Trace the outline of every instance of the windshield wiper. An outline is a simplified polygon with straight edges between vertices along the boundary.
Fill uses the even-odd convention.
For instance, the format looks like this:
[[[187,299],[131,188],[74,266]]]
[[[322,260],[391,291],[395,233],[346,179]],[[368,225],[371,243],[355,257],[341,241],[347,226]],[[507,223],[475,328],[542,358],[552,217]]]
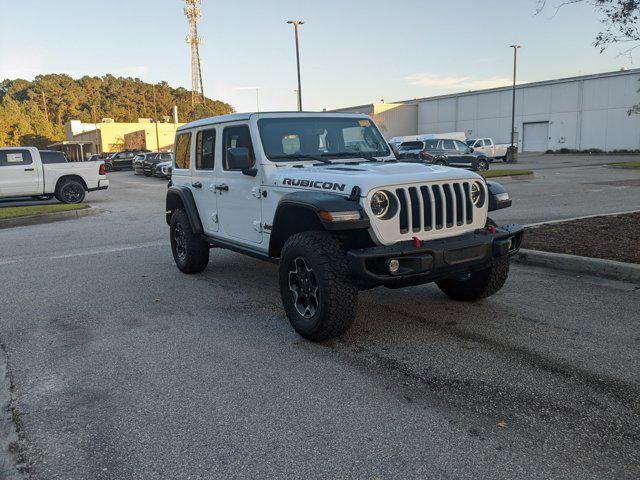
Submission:
[[[328,164],[333,164],[330,160],[323,158],[319,155],[301,154],[286,154],[284,155],[279,155],[270,157],[271,160],[304,160],[306,159],[319,161]]]
[[[346,158],[362,158],[369,161],[378,161],[376,157],[371,154],[360,152],[336,152],[334,153],[324,153],[320,155],[323,157]]]

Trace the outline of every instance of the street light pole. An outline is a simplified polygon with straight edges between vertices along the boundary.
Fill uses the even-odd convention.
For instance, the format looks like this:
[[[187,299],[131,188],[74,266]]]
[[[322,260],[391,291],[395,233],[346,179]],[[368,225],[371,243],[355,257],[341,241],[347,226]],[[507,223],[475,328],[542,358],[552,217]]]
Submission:
[[[511,137],[511,142],[512,158],[514,158],[515,142],[515,111],[516,89],[517,61],[517,53],[519,48],[520,50],[521,45],[514,44],[509,47],[514,49],[514,53],[513,64],[513,75],[512,98],[512,114]]]
[[[294,25],[295,38],[296,54],[297,66],[298,88],[297,92],[298,94],[298,110],[302,112],[302,100],[301,79],[300,66],[299,43],[299,35],[298,26],[306,23],[304,21],[296,20],[290,20],[286,23]]]

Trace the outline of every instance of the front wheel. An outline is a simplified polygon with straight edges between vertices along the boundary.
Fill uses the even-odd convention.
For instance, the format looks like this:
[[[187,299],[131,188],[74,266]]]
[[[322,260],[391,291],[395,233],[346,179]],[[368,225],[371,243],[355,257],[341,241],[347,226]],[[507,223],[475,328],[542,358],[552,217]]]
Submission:
[[[340,242],[337,238],[325,232],[317,231],[310,231],[296,234],[289,238],[283,248],[279,269],[280,292],[286,314],[292,326],[303,337],[315,343],[340,336],[350,328],[356,316],[357,304],[357,288],[350,275],[347,258]]]
[[[489,170],[489,162],[485,159],[479,159],[476,166],[476,171],[485,171]]]
[[[447,165],[445,161],[443,160],[437,160],[433,163],[436,165],[441,166],[445,166]]]
[[[184,210],[175,210],[171,216],[170,225],[170,242],[174,260],[180,271],[187,274],[198,273],[203,271],[208,266],[210,249],[208,243],[204,241],[197,235],[193,231],[188,216]]]
[[[494,260],[493,264],[488,268],[477,272],[474,272],[463,278],[448,279],[437,282],[438,287],[449,297],[454,300],[461,301],[473,301],[489,297],[498,292],[504,285],[508,277],[509,269],[509,259],[502,259]]]

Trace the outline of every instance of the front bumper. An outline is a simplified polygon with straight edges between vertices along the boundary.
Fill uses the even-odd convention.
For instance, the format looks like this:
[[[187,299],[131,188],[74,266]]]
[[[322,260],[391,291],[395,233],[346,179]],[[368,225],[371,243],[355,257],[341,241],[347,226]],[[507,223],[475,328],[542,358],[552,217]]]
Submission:
[[[366,288],[384,285],[390,287],[397,287],[421,284],[463,275],[489,267],[495,259],[510,257],[519,251],[523,237],[523,227],[515,224],[498,227],[493,231],[486,228],[455,237],[422,242],[417,247],[413,240],[390,246],[351,250],[347,254],[350,264],[351,273],[359,285]],[[400,266],[397,272],[389,273],[389,261],[398,260]]]

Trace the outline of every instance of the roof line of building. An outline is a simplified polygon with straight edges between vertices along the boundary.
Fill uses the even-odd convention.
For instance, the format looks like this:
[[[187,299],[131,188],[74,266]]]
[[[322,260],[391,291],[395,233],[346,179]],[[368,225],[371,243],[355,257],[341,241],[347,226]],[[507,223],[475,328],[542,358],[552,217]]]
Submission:
[[[625,75],[640,74],[640,68],[635,69],[621,70],[579,76],[525,83],[521,84],[516,84],[516,88],[529,88],[541,86],[579,81]],[[435,96],[418,98],[407,100],[391,102],[397,104],[409,104],[421,102],[429,100],[436,100],[462,96],[472,95],[484,93],[493,93],[503,91],[510,91],[514,87],[510,86],[499,87],[439,95]],[[360,108],[364,106],[350,107],[352,108]]]

